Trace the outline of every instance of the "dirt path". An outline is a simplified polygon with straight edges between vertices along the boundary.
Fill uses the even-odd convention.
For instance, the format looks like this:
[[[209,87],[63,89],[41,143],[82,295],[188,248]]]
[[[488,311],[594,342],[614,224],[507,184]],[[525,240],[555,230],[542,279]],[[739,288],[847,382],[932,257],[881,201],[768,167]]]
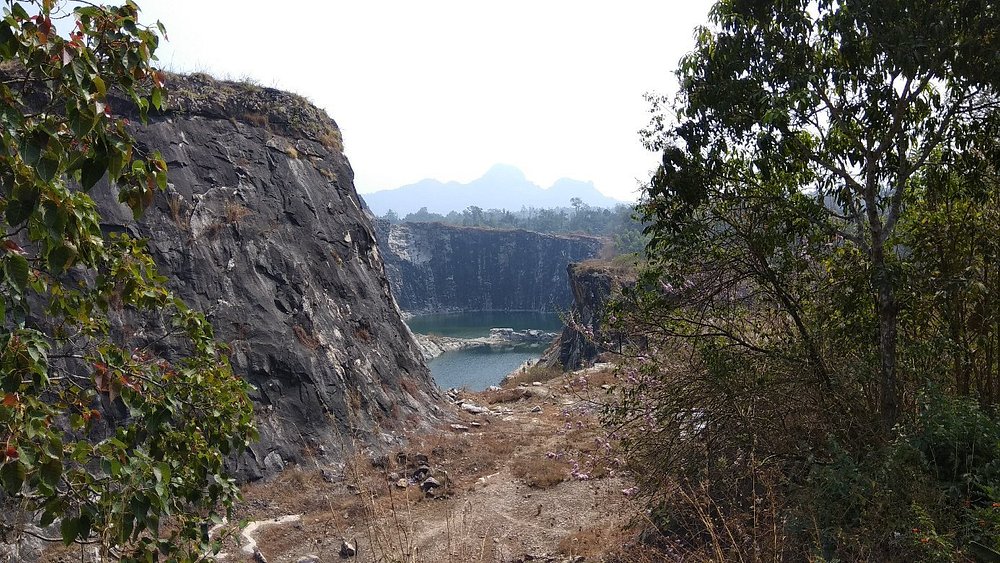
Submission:
[[[594,408],[587,397],[571,391],[568,379],[472,394],[456,394],[459,427],[444,426],[435,433],[411,437],[408,447],[376,462],[360,456],[332,478],[330,469],[291,469],[271,483],[247,487],[242,516],[257,521],[301,513],[301,519],[256,530],[257,547],[269,563],[296,562],[306,557],[303,561],[338,561],[344,540],[358,549],[350,561],[452,562],[593,561],[621,541],[620,528],[636,509],[624,491],[631,487],[610,459],[604,459]],[[228,561],[252,560],[232,544]],[[431,476],[441,487],[430,487],[426,478]]]

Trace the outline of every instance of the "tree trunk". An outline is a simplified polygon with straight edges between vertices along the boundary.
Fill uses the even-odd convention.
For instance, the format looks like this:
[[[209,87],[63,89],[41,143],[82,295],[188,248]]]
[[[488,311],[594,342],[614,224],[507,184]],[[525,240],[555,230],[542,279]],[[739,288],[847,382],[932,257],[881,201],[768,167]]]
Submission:
[[[873,282],[877,293],[876,309],[879,325],[879,339],[881,378],[880,385],[880,419],[885,432],[889,432],[898,420],[900,399],[896,371],[898,310],[891,279],[886,263],[884,247],[880,242],[872,245]]]

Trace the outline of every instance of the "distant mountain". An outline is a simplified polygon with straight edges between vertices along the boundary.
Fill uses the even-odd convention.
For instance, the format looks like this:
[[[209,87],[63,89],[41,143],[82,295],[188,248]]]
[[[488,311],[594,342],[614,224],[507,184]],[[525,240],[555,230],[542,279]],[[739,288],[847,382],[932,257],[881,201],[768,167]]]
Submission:
[[[605,196],[594,187],[593,183],[566,178],[560,179],[547,189],[530,182],[517,167],[499,164],[489,169],[482,177],[465,184],[453,181],[445,183],[434,179],[427,179],[398,188],[360,195],[375,214],[381,216],[391,209],[401,216],[417,211],[424,206],[431,213],[447,214],[452,211],[460,212],[471,206],[477,206],[483,209],[505,209],[516,211],[524,207],[546,208],[569,207],[571,198],[578,197],[588,206],[611,208],[619,204],[628,203]]]

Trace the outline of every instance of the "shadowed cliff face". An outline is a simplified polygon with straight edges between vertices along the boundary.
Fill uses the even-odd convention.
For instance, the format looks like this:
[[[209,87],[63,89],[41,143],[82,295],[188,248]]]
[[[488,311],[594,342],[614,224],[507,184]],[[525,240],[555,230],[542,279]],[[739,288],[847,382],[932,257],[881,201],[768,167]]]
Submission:
[[[565,370],[575,370],[593,365],[601,353],[606,351],[619,352],[622,335],[609,333],[605,328],[607,304],[620,293],[623,286],[634,284],[635,273],[603,262],[570,263],[567,268],[569,287],[573,297],[573,303],[568,315],[567,323],[558,339],[540,361],[548,367],[561,367]]]
[[[435,223],[414,223],[390,224],[379,220],[379,244],[386,261],[386,271],[395,296],[403,310],[410,312],[509,310],[565,311],[573,301],[566,287],[565,271],[568,264],[596,256],[603,242],[595,237],[550,235],[530,232],[451,226]]]
[[[355,445],[391,441],[396,431],[426,423],[437,409],[437,391],[390,292],[368,214],[363,213],[353,185],[353,173],[339,146],[339,133],[333,120],[300,98],[277,91],[196,78],[172,78],[172,112],[150,118],[149,124],[135,131],[141,148],[161,151],[169,167],[169,186],[137,224],[106,187],[93,190],[109,229],[125,228],[149,239],[149,249],[172,286],[190,305],[206,311],[219,340],[230,345],[233,370],[253,384],[261,440],[236,463],[239,476],[249,480],[278,470],[286,463],[309,457],[334,462]]]

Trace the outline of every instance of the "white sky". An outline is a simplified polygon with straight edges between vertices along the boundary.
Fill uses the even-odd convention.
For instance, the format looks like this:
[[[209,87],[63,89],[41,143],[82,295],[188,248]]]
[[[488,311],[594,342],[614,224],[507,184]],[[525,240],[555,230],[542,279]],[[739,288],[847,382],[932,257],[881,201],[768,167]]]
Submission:
[[[620,0],[615,2],[580,0],[429,1],[343,0],[139,0],[144,23],[164,22],[170,39],[158,51],[161,67],[181,72],[204,71],[225,79],[251,77],[262,84],[300,93],[324,109],[340,124],[360,193],[391,188],[429,178],[467,182],[478,177],[496,162],[516,165],[534,182],[546,187],[561,176],[593,181],[599,190],[618,199],[633,200],[638,186],[656,164],[657,156],[644,150],[637,133],[650,119],[643,92],[672,93],[675,88],[672,72],[679,58],[694,46],[694,26],[706,23],[710,0]]]

